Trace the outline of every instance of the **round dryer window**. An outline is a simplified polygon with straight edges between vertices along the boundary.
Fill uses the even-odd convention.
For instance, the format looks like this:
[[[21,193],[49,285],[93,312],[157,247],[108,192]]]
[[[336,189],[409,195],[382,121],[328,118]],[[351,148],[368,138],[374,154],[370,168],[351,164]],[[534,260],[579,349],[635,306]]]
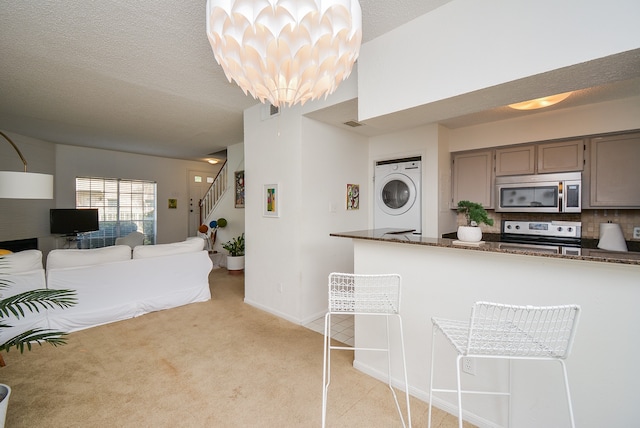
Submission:
[[[378,195],[379,201],[379,206],[385,213],[393,215],[400,215],[408,211],[414,205],[416,198],[416,187],[412,180],[405,175],[401,174],[389,174],[384,180],[382,184]]]

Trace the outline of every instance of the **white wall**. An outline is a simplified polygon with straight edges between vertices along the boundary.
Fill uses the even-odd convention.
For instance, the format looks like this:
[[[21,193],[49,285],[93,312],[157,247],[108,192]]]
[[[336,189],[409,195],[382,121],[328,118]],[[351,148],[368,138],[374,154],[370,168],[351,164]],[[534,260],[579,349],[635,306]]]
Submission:
[[[369,173],[372,178],[376,161],[414,156],[422,156],[422,181],[421,185],[422,193],[422,236],[431,237],[438,237],[439,214],[442,206],[439,196],[440,192],[439,177],[441,153],[449,153],[445,140],[441,139],[441,133],[446,135],[446,130],[434,125],[427,125],[370,138],[370,168]],[[375,201],[372,188],[370,194],[372,199],[369,205],[370,215],[370,227],[373,223],[373,205]]]
[[[105,150],[64,145],[56,145],[55,156],[56,174],[55,181],[56,207],[61,208],[75,207],[75,177],[80,176],[104,177],[147,180],[157,182],[157,243],[166,243],[184,240],[188,235],[189,195],[188,170],[215,171],[220,168],[203,162],[188,161]],[[177,199],[177,209],[168,209],[168,201],[170,199]]]
[[[247,172],[246,203],[246,225],[247,247],[245,277],[245,301],[256,306],[297,323],[308,322],[326,312],[326,286],[328,273],[335,270],[352,270],[352,250],[350,245],[328,236],[332,232],[368,228],[367,212],[370,183],[368,149],[366,138],[305,118],[301,107],[283,108],[280,115],[263,120],[262,111],[264,106],[258,105],[245,111],[245,164]],[[264,184],[279,184],[279,202],[280,218],[263,217],[263,188]],[[361,184],[361,210],[346,211],[346,184]]]
[[[544,73],[569,67],[638,48],[637,17],[640,13],[640,3],[634,0],[619,0],[607,3],[576,0],[542,0],[535,2],[520,0],[495,0],[487,3],[474,0],[454,0],[437,9],[363,45],[359,59],[359,120],[365,120],[489,88],[493,99],[487,99],[484,107],[489,108],[546,95],[593,86],[614,75],[626,71],[613,68],[588,76],[583,73],[558,74],[554,79],[541,79]],[[499,85],[528,78],[536,75],[536,85],[510,85],[508,90],[495,90]],[[456,103],[456,110],[461,114],[470,112],[466,103]]]
[[[301,322],[309,322],[325,314],[327,309],[327,278],[330,272],[353,272],[353,253],[351,244],[341,239],[328,236],[332,232],[340,232],[368,228],[368,210],[372,203],[371,195],[372,183],[368,165],[368,143],[366,138],[356,135],[351,132],[332,127],[313,120],[302,118],[302,164],[301,213],[300,234],[301,238],[300,317]],[[347,184],[358,184],[360,188],[360,208],[356,210],[346,210]]]
[[[235,171],[244,171],[244,143],[239,143],[234,145],[227,147],[227,165],[228,170],[227,181],[227,190],[220,200],[216,208],[207,220],[206,225],[212,220],[224,218],[228,221],[228,225],[224,228],[219,228],[213,250],[223,253],[227,252],[222,248],[222,244],[232,239],[241,235],[245,230],[245,208],[235,208]]]
[[[452,152],[465,150],[563,138],[636,129],[640,129],[640,97],[635,96],[618,100],[572,108],[560,109],[548,112],[544,110],[518,118],[455,129],[449,131],[449,147]]]
[[[356,273],[398,272],[403,276],[401,312],[403,318],[410,392],[424,401],[428,400],[432,316],[463,320],[469,317],[472,304],[478,300],[515,304],[547,305],[564,304],[580,304],[582,310],[572,354],[567,361],[568,372],[577,427],[627,427],[637,425],[640,415],[637,399],[640,394],[640,372],[636,360],[640,347],[640,313],[636,308],[640,295],[640,266],[558,259],[543,257],[370,241],[354,240]],[[514,364],[514,427],[569,427],[566,406],[563,396],[562,375],[559,363],[518,363]],[[505,427],[505,402],[497,398],[464,395],[463,408],[473,413],[472,422],[481,426],[488,420]],[[489,361],[476,361],[476,376],[463,375],[467,387],[495,387],[505,385],[506,368]],[[455,385],[455,354],[441,336],[438,345],[436,377],[444,388]],[[379,320],[363,317],[356,320],[355,340],[357,346],[377,346],[369,341],[381,338]],[[383,380],[387,364],[380,354],[356,352],[355,367]],[[455,396],[441,394],[434,404],[455,414]],[[398,359],[392,371],[397,382],[401,377]],[[398,341],[394,338],[392,355],[398,355]]]

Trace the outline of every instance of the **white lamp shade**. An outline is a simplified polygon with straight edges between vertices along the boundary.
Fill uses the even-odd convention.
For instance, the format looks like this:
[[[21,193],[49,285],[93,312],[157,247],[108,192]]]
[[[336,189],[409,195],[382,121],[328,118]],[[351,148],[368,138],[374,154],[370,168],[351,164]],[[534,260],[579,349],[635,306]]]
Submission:
[[[48,174],[33,173],[25,172],[0,171],[0,198],[11,199],[53,199],[53,176]]]
[[[268,101],[275,106],[303,104],[310,99],[325,97],[334,92],[342,81],[348,78],[359,53],[362,36],[361,9],[358,0],[208,0],[206,17],[207,33],[216,60],[222,67],[229,81],[235,81],[246,92],[263,102]]]

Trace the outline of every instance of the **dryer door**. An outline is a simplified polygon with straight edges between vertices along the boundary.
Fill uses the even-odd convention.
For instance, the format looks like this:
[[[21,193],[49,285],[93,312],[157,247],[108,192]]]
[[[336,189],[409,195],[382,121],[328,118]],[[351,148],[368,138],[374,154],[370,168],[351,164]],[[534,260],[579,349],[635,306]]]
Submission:
[[[416,185],[410,178],[403,174],[393,173],[385,177],[379,187],[376,197],[378,207],[384,212],[390,215],[400,215],[406,213],[414,204],[416,200]]]

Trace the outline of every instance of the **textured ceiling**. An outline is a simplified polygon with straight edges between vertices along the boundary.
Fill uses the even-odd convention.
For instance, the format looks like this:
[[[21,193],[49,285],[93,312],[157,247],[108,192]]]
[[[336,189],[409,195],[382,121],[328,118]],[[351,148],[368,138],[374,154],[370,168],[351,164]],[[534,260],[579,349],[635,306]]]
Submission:
[[[6,0],[0,7],[0,129],[53,142],[196,160],[243,140],[243,110],[257,102],[227,80],[214,58],[205,33],[205,0],[90,1],[86,0],[40,1]],[[364,41],[369,40],[443,4],[449,0],[362,0]]]
[[[88,0],[44,1],[4,0],[0,6],[0,129],[53,142],[188,159],[202,159],[231,145],[243,141],[243,110],[258,102],[227,81],[214,58],[205,33],[205,0],[122,0],[100,1]],[[505,118],[513,112],[493,108],[498,93],[476,93],[475,101],[465,100],[470,109],[466,113],[446,104],[428,106],[367,122],[364,126],[350,129],[365,135],[379,134],[400,126],[415,126],[425,121],[437,121],[451,127],[455,127]],[[363,14],[363,38],[366,42],[446,3],[451,0],[360,0]],[[569,98],[574,103],[594,102],[607,97],[640,93],[638,78]],[[357,100],[317,113],[316,119],[339,126],[344,122],[357,119]],[[638,52],[634,58],[626,58],[634,69],[632,74],[638,75]]]

